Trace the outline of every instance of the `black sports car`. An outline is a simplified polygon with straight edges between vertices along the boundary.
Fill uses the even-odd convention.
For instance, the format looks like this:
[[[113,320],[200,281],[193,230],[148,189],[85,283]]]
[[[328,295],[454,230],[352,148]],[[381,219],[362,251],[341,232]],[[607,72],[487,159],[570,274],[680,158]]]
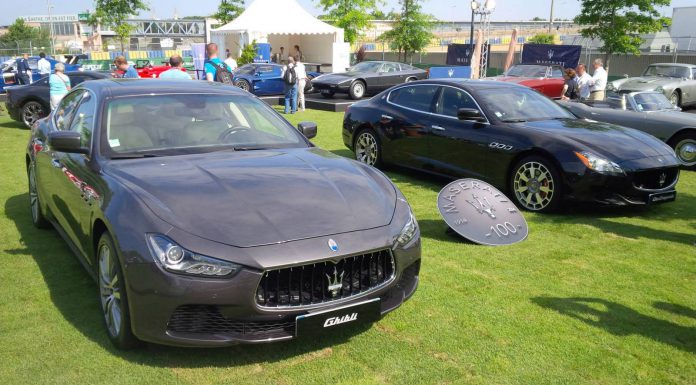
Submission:
[[[315,78],[312,82],[315,91],[320,91],[323,96],[330,97],[337,93],[347,93],[353,99],[359,99],[368,94],[375,94],[396,85],[403,83],[427,78],[427,72],[417,68],[403,63],[383,61],[371,61],[358,63],[343,73],[334,73],[321,75]]]
[[[170,81],[159,79],[103,80],[84,83],[69,93],[49,116],[34,127],[26,155],[32,219],[36,226],[53,225],[77,254],[81,262],[97,280],[108,336],[118,347],[128,347],[140,340],[172,345],[219,346],[243,342],[268,342],[335,330],[342,326],[373,321],[393,310],[413,294],[417,287],[421,252],[419,227],[405,198],[386,176],[373,168],[317,148],[307,139],[316,135],[317,125],[305,121],[294,128],[269,106],[248,92],[218,83]]]
[[[32,84],[8,87],[5,88],[7,93],[6,106],[9,113],[13,119],[24,123],[28,129],[38,120],[46,116],[50,112],[49,77],[45,76]],[[85,81],[98,79],[111,78],[110,74],[97,72],[85,71],[66,72],[73,87]]]
[[[676,198],[675,186],[679,175],[679,163],[670,147],[652,136],[633,129],[580,119],[536,91],[518,85],[493,81],[455,80],[427,80],[395,87],[368,100],[356,103],[346,111],[343,126],[343,139],[346,146],[354,151],[358,160],[371,165],[390,163],[453,177],[467,176],[484,180],[511,194],[519,206],[532,211],[548,211],[558,207],[563,198],[621,205],[637,205],[670,201]]]

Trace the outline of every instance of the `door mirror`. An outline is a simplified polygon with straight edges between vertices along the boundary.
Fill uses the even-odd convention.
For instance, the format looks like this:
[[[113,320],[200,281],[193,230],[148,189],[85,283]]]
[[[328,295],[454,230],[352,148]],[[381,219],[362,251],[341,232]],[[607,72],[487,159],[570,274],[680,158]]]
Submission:
[[[478,109],[470,108],[459,108],[457,116],[459,120],[474,121],[480,122],[485,121],[485,118],[483,117]]]
[[[317,133],[317,124],[313,122],[305,122],[307,121],[298,123],[298,130],[308,139],[310,139],[316,137]]]
[[[69,153],[81,153],[85,154],[88,153],[88,149],[81,146],[81,134],[73,131],[55,131],[50,133],[49,132],[47,143],[49,147],[54,151]]]

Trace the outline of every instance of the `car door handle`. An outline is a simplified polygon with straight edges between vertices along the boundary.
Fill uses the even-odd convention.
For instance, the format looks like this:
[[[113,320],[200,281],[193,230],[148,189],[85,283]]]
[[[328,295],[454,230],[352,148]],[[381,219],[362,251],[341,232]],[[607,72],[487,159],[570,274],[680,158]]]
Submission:
[[[433,125],[430,127],[434,130],[439,131],[445,131],[445,128],[442,127],[437,125]]]
[[[62,162],[61,164],[60,160],[54,158],[54,159],[51,160],[51,165],[56,168],[62,168]]]
[[[393,120],[393,117],[388,115],[382,114],[381,117],[382,120],[390,121]]]

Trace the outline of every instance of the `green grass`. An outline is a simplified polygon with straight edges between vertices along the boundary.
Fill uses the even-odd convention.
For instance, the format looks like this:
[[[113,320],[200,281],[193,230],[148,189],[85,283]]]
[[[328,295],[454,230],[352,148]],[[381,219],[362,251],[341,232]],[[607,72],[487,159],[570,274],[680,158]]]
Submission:
[[[402,171],[387,173],[411,202],[422,229],[423,245],[421,285],[411,300],[367,330],[355,330],[315,340],[233,348],[196,350],[151,346],[125,353],[112,348],[103,331],[96,287],[55,232],[36,230],[30,224],[23,153],[29,133],[0,114],[0,360],[0,384],[362,384],[696,384],[696,172],[682,172],[677,202],[644,209],[601,209],[575,208],[561,215],[525,215],[531,228],[528,240],[514,246],[495,248],[467,244],[447,235],[435,205],[437,192],[447,181]],[[343,146],[340,133],[341,114],[309,111],[290,116],[292,121],[313,120],[320,124],[315,144],[341,155],[351,155]]]

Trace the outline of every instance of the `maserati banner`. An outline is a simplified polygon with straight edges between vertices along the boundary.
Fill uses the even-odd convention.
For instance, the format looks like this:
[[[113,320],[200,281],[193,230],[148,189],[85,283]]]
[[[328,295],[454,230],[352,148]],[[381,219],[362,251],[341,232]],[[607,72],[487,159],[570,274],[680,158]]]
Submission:
[[[524,44],[522,52],[522,64],[560,65],[564,68],[576,68],[579,62],[581,53],[581,46],[577,45],[559,45],[537,44]]]
[[[446,62],[447,65],[466,66],[470,66],[471,55],[473,47],[468,44],[449,44],[448,46]]]

